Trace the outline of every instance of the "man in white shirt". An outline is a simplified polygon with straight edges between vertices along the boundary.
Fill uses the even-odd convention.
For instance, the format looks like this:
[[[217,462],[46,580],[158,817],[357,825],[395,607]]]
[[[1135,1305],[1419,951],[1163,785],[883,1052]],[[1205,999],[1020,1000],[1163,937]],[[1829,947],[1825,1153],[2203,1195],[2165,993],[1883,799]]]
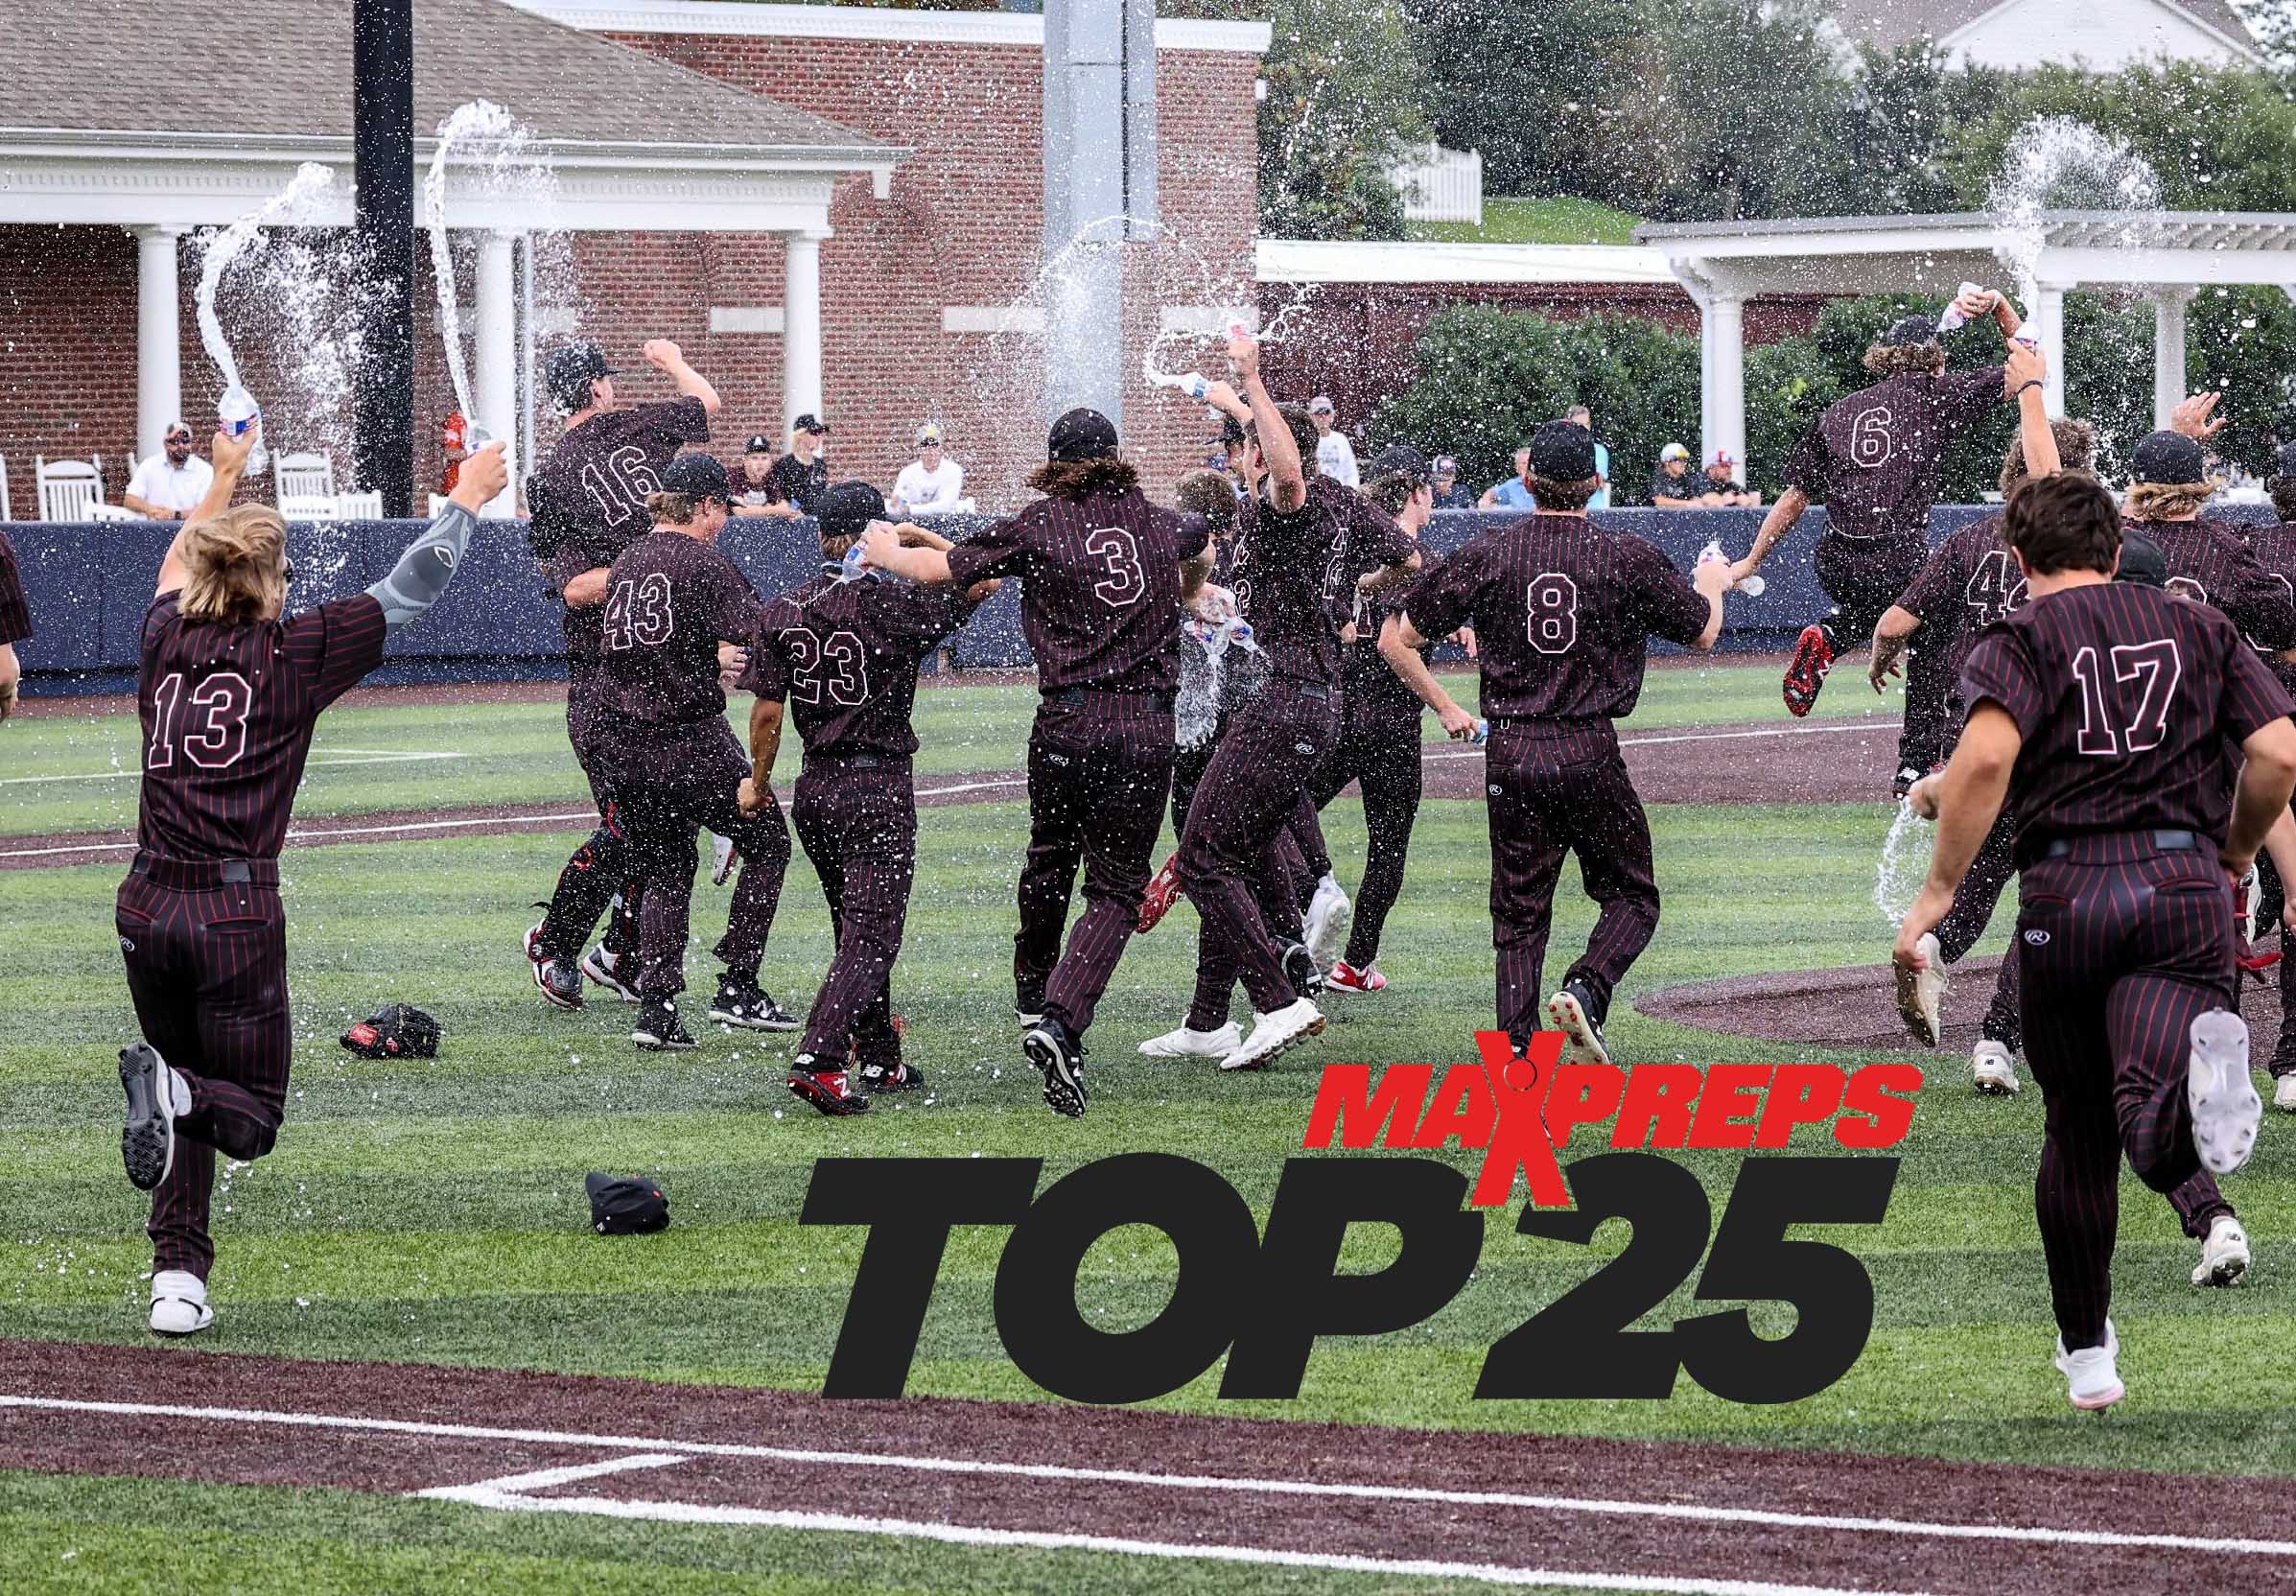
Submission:
[[[916,439],[921,458],[902,469],[887,510],[895,516],[946,513],[954,507],[962,493],[965,468],[944,456],[942,434],[936,423],[921,427]]]
[[[1351,488],[1360,487],[1360,475],[1352,447],[1347,437],[1335,427],[1335,407],[1329,395],[1318,395],[1310,402],[1309,412],[1319,434],[1316,455],[1317,469],[1323,475],[1333,479]]]
[[[214,478],[210,463],[193,454],[194,435],[188,425],[179,419],[169,426],[163,439],[163,453],[152,457],[137,468],[124,494],[124,507],[153,521],[179,521],[202,502]]]

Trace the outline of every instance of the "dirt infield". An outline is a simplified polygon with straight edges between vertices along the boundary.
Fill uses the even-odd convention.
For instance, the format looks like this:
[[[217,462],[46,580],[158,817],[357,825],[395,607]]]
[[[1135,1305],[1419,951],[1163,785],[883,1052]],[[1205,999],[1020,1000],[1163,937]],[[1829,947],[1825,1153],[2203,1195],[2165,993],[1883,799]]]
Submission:
[[[1886,772],[1894,750],[1894,721],[1822,721],[1745,726],[1688,727],[1624,737],[1621,748],[1647,803],[1825,803],[1877,800],[1886,790]],[[290,846],[412,840],[520,831],[582,831],[596,824],[596,810],[585,805],[487,806],[381,811],[299,822],[287,833]],[[125,861],[134,851],[132,833],[40,833],[0,838],[0,870]],[[918,778],[917,798],[922,806],[1004,801],[1023,795],[1025,776],[1007,770]],[[1430,744],[1423,755],[1428,797],[1475,800],[1482,797],[1483,751],[1465,746]]]
[[[1745,1591],[2012,1589],[2046,1596],[2272,1585],[2296,1575],[2296,1542],[2247,1536],[2271,1483],[1658,1443],[1241,1420],[1069,1406],[942,1400],[832,1402],[807,1395],[453,1368],[293,1361],[156,1349],[0,1341],[0,1447],[10,1468],[412,1494],[495,1512],[553,1513],[1372,1572],[1466,1582],[1683,1590],[1694,1581],[1739,1581]]]
[[[1902,1048],[1910,1045],[1895,1006],[1893,978],[1888,965],[1875,964],[1835,969],[1752,975],[1669,987],[1642,998],[1633,1004],[1642,1014],[1708,1031],[1781,1043],[1846,1048]],[[1983,1013],[1993,994],[1998,958],[1972,958],[1954,968],[1943,1010],[1942,1048],[1966,1050],[1975,1044]],[[2278,1036],[2281,1019],[2276,972],[2244,980],[2240,1007],[2259,1047],[2259,1062],[2269,1053],[2268,1040]],[[1875,936],[1877,946],[1887,941],[1886,930]]]

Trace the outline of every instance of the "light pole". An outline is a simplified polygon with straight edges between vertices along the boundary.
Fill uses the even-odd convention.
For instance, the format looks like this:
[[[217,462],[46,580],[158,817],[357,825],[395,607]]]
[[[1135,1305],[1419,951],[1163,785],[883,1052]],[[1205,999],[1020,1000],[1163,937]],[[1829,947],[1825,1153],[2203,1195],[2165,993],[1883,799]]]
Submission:
[[[355,395],[354,454],[358,483],[380,492],[386,517],[409,516],[412,495],[414,210],[411,0],[352,0],[353,133],[356,232],[368,271],[365,359]]]

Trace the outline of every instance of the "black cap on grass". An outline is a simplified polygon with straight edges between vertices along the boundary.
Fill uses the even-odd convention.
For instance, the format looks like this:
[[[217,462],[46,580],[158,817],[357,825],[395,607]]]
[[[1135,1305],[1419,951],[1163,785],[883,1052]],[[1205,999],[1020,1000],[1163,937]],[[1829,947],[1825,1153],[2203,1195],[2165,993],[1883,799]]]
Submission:
[[[591,1207],[593,1229],[599,1234],[625,1234],[647,1233],[663,1230],[669,1223],[668,1203],[664,1193],[655,1183],[597,1172],[587,1175],[585,1185]]]

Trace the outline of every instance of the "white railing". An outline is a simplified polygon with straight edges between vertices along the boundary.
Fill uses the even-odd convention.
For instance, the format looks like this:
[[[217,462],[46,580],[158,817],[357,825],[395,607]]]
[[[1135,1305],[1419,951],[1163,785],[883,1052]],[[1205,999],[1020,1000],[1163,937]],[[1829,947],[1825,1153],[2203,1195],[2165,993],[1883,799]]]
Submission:
[[[1483,220],[1482,157],[1479,151],[1457,152],[1431,144],[1413,153],[1413,158],[1390,170],[1389,176],[1404,195],[1406,219],[1414,221],[1462,222],[1480,226]]]

